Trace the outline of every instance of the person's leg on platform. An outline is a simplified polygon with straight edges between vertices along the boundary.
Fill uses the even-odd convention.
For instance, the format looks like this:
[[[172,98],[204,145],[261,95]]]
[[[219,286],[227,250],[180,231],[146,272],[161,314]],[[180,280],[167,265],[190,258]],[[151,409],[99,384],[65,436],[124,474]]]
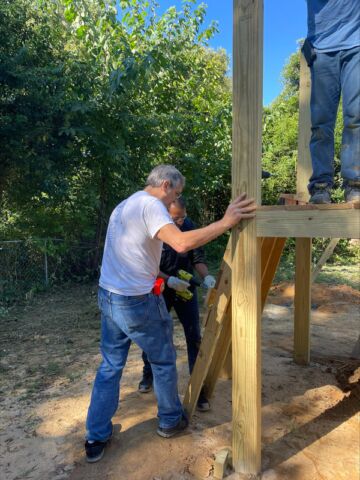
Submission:
[[[331,203],[331,198],[330,194],[333,183],[334,139],[334,131],[338,106],[340,98],[341,87],[340,82],[340,52],[331,52],[329,53],[318,53],[311,67],[311,75],[312,83],[310,108],[311,106],[311,115],[312,133],[310,143],[310,149],[312,161],[313,171],[308,188],[311,195],[310,203]]]
[[[343,186],[345,190],[345,200],[349,202],[360,201],[360,46],[352,49],[346,50],[341,52],[341,84],[342,88],[343,120],[344,124],[343,128],[341,158],[341,172],[343,180]]]

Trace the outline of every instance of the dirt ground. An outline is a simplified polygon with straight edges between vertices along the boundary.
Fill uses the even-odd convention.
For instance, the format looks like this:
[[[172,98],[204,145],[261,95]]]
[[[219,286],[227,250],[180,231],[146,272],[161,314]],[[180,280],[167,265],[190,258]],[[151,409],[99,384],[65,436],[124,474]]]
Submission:
[[[114,420],[115,434],[102,461],[92,465],[86,464],[83,455],[84,424],[93,379],[100,357],[98,352],[99,328],[95,286],[79,285],[40,295],[29,304],[11,309],[6,317],[1,319],[0,346],[0,479],[5,480],[100,480],[183,480],[212,478],[215,453],[225,446],[231,446],[231,381],[219,380],[211,404],[211,411],[195,415],[189,429],[180,436],[166,441],[156,435],[156,406],[153,393],[141,394],[136,391],[142,366],[139,349],[134,345],[131,349],[121,385],[121,403]],[[263,367],[262,410],[263,419],[262,440],[262,480],[359,480],[359,447],[360,361],[348,360],[359,331],[359,313],[360,293],[350,287],[317,285],[313,288],[312,332],[312,359],[309,366],[303,367],[294,364],[292,357],[293,328],[293,287],[287,283],[273,287],[263,317],[262,363]],[[179,388],[183,395],[188,379],[185,344],[181,327],[176,320],[175,338],[178,354]],[[232,473],[228,479],[246,478]]]

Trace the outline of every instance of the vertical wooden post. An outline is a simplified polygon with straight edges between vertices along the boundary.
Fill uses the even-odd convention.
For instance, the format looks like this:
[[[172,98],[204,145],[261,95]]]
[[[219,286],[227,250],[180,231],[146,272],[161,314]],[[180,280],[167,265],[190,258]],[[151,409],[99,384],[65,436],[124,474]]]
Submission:
[[[236,472],[257,474],[261,467],[261,335],[260,325],[261,315],[260,287],[261,283],[260,263],[261,253],[261,239],[256,237],[256,220],[242,221],[240,226],[233,229],[232,240],[232,351],[233,375],[232,404],[233,410],[233,464]],[[262,107],[262,62],[263,40],[263,0],[234,0],[233,61],[233,156],[232,173],[233,197],[244,191],[260,203]]]
[[[310,327],[311,305],[311,254],[312,238],[296,238],[296,261],[295,284],[294,315],[294,361],[301,364],[307,364],[310,359]],[[312,172],[311,158],[310,153],[309,144],[311,133],[310,100],[311,82],[310,75],[310,71],[306,63],[304,56],[300,53],[300,80],[299,103],[299,125],[298,148],[297,177],[297,195],[301,197],[306,202],[309,197],[307,185]]]
[[[309,145],[311,134],[310,98],[311,90],[311,83],[310,70],[302,53],[300,53],[300,76],[299,99],[299,120],[298,143],[297,179],[297,196],[301,198],[304,201],[308,201],[309,195],[307,187],[312,171],[312,166]]]

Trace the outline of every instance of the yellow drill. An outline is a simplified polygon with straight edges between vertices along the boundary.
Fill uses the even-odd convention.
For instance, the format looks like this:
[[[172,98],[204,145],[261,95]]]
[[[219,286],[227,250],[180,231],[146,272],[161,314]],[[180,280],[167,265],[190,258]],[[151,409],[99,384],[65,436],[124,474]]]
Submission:
[[[187,272],[184,270],[178,270],[177,275],[178,278],[189,283],[193,286],[200,286],[201,282],[196,279],[191,273]],[[187,301],[191,300],[193,298],[193,294],[190,290],[186,289],[185,291],[178,292],[177,290],[176,295],[180,297],[182,300]]]

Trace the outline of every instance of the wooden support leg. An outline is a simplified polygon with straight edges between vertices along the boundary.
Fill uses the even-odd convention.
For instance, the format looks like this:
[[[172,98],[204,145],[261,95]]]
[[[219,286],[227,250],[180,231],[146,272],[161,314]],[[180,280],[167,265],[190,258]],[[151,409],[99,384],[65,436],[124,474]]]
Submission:
[[[214,305],[209,311],[208,317],[206,321],[206,326],[203,337],[194,367],[188,385],[183,404],[186,411],[189,417],[193,415],[199,395],[210,366],[218,344],[220,336],[224,327],[224,321],[226,317],[226,313],[230,302],[231,290],[231,278],[230,255],[228,251],[225,254],[222,266],[222,273],[216,289],[216,297]]]
[[[294,323],[294,361],[299,364],[308,364],[310,360],[310,326],[311,304],[311,254],[312,238],[298,238],[296,241],[296,274],[295,278]]]
[[[229,303],[224,320],[224,324],[210,365],[209,370],[204,383],[205,393],[208,399],[212,396],[217,380],[228,356],[230,350],[231,342],[231,324],[232,320],[231,309],[231,301]],[[230,367],[231,369],[231,362]],[[231,372],[230,377],[231,379]]]

